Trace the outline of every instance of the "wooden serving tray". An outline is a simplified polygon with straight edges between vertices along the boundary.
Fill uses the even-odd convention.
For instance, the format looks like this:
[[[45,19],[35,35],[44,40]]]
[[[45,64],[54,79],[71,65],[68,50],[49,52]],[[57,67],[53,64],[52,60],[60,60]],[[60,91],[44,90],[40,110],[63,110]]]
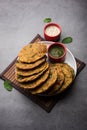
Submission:
[[[18,90],[18,91],[22,93],[37,104],[41,107],[48,112],[50,112],[59,99],[61,98],[63,93],[57,96],[48,97],[38,96],[33,95],[21,88],[20,89],[20,85],[15,79],[15,64],[17,57],[10,63],[10,64],[0,75],[0,77],[1,79],[10,81],[11,85],[13,85],[14,88]],[[86,64],[78,59],[76,57],[77,67],[77,76],[85,66]],[[35,38],[30,42],[33,42],[31,43],[40,41],[44,40],[38,33]],[[68,90],[65,92],[68,93]],[[71,88],[70,86],[69,88]]]

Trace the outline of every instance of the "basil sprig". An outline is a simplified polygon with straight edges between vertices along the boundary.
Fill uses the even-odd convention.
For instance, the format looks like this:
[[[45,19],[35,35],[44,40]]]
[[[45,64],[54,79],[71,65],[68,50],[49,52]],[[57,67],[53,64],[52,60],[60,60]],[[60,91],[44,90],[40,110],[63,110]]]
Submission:
[[[46,18],[42,21],[44,21],[44,23],[47,23],[51,22],[51,18]]]
[[[9,81],[5,80],[7,81],[4,81],[4,88],[9,91],[12,91],[13,88]]]
[[[72,37],[67,37],[63,39],[62,42],[62,43],[67,44],[72,42],[73,41]]]

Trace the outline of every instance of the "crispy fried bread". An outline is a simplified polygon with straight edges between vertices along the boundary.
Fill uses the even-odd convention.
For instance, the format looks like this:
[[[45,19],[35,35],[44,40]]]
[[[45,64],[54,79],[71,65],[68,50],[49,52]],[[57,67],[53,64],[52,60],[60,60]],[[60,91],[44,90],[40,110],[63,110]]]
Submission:
[[[64,83],[65,78],[63,73],[61,69],[56,67],[55,66],[55,70],[57,71],[57,82],[56,82],[54,86],[53,84],[53,86],[47,93],[48,95],[52,95],[61,88],[63,83]]]
[[[32,82],[29,82],[20,84],[20,87],[24,88],[28,90],[30,90],[36,88],[46,81],[49,75],[49,69],[45,71],[42,76],[39,76],[41,77]]]
[[[47,47],[46,44],[40,43],[35,43],[33,44],[29,44],[22,48],[18,55],[18,58],[16,63],[16,67],[15,76],[16,80],[20,83],[20,87],[21,87],[27,90],[33,94],[40,94],[45,95],[43,94],[51,95],[55,95],[60,93],[64,91],[72,82],[74,78],[74,70],[71,66],[66,63],[56,63],[52,64],[48,62],[46,60]],[[50,66],[48,65],[50,64]]]
[[[42,71],[46,68],[50,67],[49,66],[48,62],[44,62],[44,63],[34,69],[30,70],[29,68],[29,70],[25,70],[19,69],[16,68],[16,71],[17,75],[24,76],[29,76],[34,75],[41,72]]]
[[[29,44],[22,48],[18,55],[18,57],[21,62],[30,63],[34,62],[45,56],[47,51],[47,46],[43,43],[32,43],[34,44]]]
[[[45,92],[49,89],[52,87],[50,86],[52,86],[56,83],[57,79],[57,74],[56,70],[52,67],[52,69],[50,66],[50,71],[48,79],[40,86],[37,88],[31,91],[32,94],[40,94]]]
[[[61,88],[57,91],[56,90],[56,94],[58,94],[64,91],[72,82],[74,78],[73,79],[74,75],[74,71],[72,67],[71,68],[68,64],[61,63],[57,63],[59,64],[55,64],[55,65],[57,68],[60,67],[65,77],[64,83],[63,84]],[[67,65],[67,68],[66,66]],[[71,70],[71,71],[70,72],[70,70]]]
[[[16,73],[15,72],[15,77],[17,81],[21,83],[26,82],[33,81],[42,75],[49,67],[49,63],[46,64],[48,65],[44,68],[45,69],[40,72],[34,75],[28,76],[23,76],[19,75]]]
[[[15,67],[19,69],[26,70],[33,69],[46,61],[46,56],[40,59],[35,62],[31,63],[28,63],[20,62],[18,59],[15,65],[17,66]]]

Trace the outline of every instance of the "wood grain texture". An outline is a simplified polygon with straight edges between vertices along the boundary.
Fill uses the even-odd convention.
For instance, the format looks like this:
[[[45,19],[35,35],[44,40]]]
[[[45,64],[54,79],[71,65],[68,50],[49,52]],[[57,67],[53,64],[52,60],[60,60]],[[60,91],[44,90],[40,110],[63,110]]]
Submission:
[[[13,63],[9,63],[11,64],[0,74],[0,77],[1,79],[10,81],[10,82],[13,86],[13,87],[22,93],[37,104],[41,107],[48,112],[50,112],[59,99],[60,98],[61,98],[60,94],[59,96],[47,97],[48,98],[41,96],[37,96],[33,95],[27,91],[21,88],[19,83],[15,80],[15,64],[17,57],[11,62]],[[78,59],[76,57],[77,67],[77,76],[85,66],[86,64]],[[38,33],[35,38],[31,41],[31,43],[39,41],[44,40]]]

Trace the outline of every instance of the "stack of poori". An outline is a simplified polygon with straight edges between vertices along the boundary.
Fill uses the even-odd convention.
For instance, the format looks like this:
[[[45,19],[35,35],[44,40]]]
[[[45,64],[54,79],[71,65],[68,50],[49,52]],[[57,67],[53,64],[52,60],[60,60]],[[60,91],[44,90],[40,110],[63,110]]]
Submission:
[[[34,44],[29,44],[22,48],[18,55],[18,58],[16,62],[15,76],[16,80],[20,83],[20,87],[21,87],[29,91],[30,93],[35,94],[52,95],[54,95],[60,93],[66,89],[72,82],[74,78],[74,72],[73,68],[68,65],[69,64],[63,63],[56,63],[52,64],[47,61],[47,57],[46,55],[47,51],[47,47],[46,44],[42,43],[32,43]]]

